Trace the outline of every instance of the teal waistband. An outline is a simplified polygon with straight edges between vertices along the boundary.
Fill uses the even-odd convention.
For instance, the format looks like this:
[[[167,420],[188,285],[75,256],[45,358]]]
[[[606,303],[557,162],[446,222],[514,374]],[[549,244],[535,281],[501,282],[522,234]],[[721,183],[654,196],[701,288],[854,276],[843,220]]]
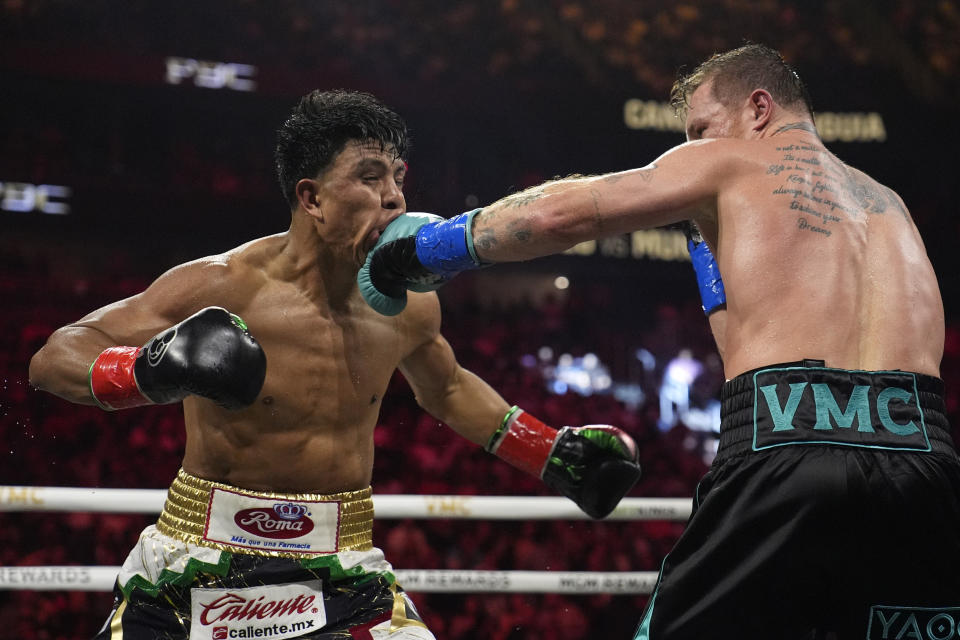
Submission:
[[[942,380],[928,375],[902,371],[865,371],[828,368],[817,360],[773,365],[745,373],[727,382],[722,391],[720,457],[796,444],[824,444],[913,451],[955,451],[945,412]]]

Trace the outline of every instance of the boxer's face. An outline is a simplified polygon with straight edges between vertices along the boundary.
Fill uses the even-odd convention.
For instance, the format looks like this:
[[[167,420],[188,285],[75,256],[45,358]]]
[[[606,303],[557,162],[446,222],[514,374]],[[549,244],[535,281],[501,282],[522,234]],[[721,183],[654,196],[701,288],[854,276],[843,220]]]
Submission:
[[[685,126],[688,141],[710,138],[745,138],[750,129],[748,125],[748,114],[746,109],[741,109],[735,104],[728,107],[721,103],[714,95],[712,89],[713,85],[711,80],[707,80],[696,89],[690,97],[688,111]]]
[[[326,244],[348,254],[360,266],[388,223],[407,210],[402,188],[407,166],[396,155],[392,147],[381,149],[380,143],[372,141],[363,142],[353,141],[347,143],[331,165],[317,179],[317,198],[321,223],[317,228]]]

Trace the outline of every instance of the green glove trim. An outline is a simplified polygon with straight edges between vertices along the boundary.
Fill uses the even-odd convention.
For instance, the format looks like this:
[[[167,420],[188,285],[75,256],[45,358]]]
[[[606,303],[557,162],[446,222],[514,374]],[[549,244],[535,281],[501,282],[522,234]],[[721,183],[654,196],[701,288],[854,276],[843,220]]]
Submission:
[[[552,455],[548,460],[548,465],[552,466],[555,470],[563,471],[573,482],[581,482],[583,479],[583,472],[587,467],[583,464],[574,464],[566,461],[561,458]]]
[[[248,328],[244,321],[237,315],[231,313],[230,316],[234,324],[239,328],[244,331],[248,331]]]
[[[91,396],[95,403],[100,409],[108,411],[112,411],[113,409],[101,403],[97,398],[94,392],[93,386],[92,375],[94,367],[96,364],[96,360],[90,364],[87,374],[88,388]]]
[[[625,457],[631,457],[632,455],[621,440],[606,430],[595,430],[587,428],[582,428],[579,432],[579,434],[603,449],[612,450],[623,455]]]
[[[507,429],[510,422],[511,417],[520,410],[518,406],[514,405],[508,411],[505,415],[496,431],[491,436],[484,448],[489,452],[493,451]]]

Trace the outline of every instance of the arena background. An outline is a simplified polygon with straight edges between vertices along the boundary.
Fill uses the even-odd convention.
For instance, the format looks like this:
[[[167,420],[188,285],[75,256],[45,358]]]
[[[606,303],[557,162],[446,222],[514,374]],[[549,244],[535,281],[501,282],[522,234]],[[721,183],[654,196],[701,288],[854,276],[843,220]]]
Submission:
[[[183,436],[178,405],[110,413],[72,405],[27,387],[27,361],[52,330],[107,302],[138,292],[164,269],[288,227],[289,215],[272,172],[273,134],[299,96],[316,87],[372,91],[406,117],[414,138],[407,192],[409,209],[451,215],[551,177],[640,167],[683,138],[664,104],[675,73],[715,52],[755,40],[780,49],[809,85],[822,134],[836,154],[900,192],[914,215],[940,278],[948,322],[944,369],[951,422],[960,424],[960,286],[955,205],[960,7],[956,1],[888,0],[644,2],[570,0],[281,2],[208,0],[194,3],[4,0],[0,5],[0,323],[0,485],[164,488],[178,467]],[[582,246],[567,255],[487,269],[441,291],[445,332],[463,364],[483,376],[510,399],[557,425],[607,421],[629,430],[641,445],[645,476],[630,495],[689,497],[710,459],[721,370],[701,312],[689,263],[677,232],[658,230]],[[677,522],[395,521],[377,522],[374,538],[397,568],[655,571],[683,526]],[[548,495],[546,489],[461,440],[420,411],[399,374],[382,406],[374,481],[375,493]],[[626,638],[637,624],[645,595],[415,594],[421,612],[440,638]],[[0,513],[0,566],[120,565],[149,515]],[[88,638],[99,628],[111,605],[109,593],[0,590],[0,638]],[[831,273],[797,273],[798,278],[830,279]],[[0,494],[0,508],[19,498]]]

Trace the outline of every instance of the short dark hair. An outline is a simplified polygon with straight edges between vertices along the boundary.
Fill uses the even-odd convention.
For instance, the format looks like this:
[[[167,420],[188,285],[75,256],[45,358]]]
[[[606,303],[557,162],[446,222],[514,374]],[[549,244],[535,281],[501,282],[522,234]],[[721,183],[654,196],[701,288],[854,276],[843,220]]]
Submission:
[[[315,177],[329,166],[350,140],[362,142],[371,141],[379,144],[383,150],[390,149],[398,158],[406,160],[410,143],[406,125],[401,117],[369,93],[340,90],[321,91],[314,90],[300,99],[288,118],[278,130],[275,152],[275,168],[283,194],[292,208],[296,207],[297,200],[295,188],[299,179]]]
[[[680,76],[671,88],[670,101],[675,111],[680,117],[685,118],[691,96],[698,87],[709,80],[714,80],[712,88],[714,97],[727,107],[737,100],[744,99],[754,90],[760,88],[767,90],[776,101],[791,108],[803,107],[813,119],[813,107],[808,91],[796,72],[786,63],[779,52],[761,44],[749,44],[723,53],[715,54],[699,65],[689,74]]]

